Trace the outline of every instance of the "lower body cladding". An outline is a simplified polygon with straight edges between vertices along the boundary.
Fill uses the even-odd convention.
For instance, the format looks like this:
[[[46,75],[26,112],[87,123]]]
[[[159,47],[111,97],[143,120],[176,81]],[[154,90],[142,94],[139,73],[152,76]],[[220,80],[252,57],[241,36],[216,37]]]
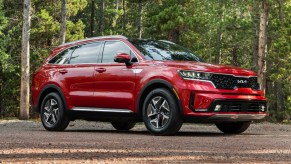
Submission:
[[[140,121],[140,120],[137,113],[135,113],[128,109],[120,109],[104,108],[100,108],[80,107],[75,107],[70,110],[67,110],[67,113],[71,121],[72,120],[81,119],[89,121],[103,121],[107,122],[116,121],[127,121],[136,122]]]
[[[248,121],[263,120],[261,119],[265,118],[266,114],[264,113],[262,114],[216,114],[208,118],[211,121],[215,121],[217,122],[222,121],[226,122],[227,121],[233,122],[234,121]]]
[[[262,112],[255,113],[243,112],[204,112],[202,113],[195,113],[187,114],[187,116],[185,116],[185,122],[205,123],[209,123],[228,122],[244,122],[255,121],[259,121],[263,120],[267,115],[268,117],[268,113]]]

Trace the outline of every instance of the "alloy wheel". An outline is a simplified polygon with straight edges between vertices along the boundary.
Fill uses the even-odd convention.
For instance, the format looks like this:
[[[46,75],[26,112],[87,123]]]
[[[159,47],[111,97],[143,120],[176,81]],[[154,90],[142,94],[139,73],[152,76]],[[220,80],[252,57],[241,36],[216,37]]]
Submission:
[[[49,126],[53,126],[58,122],[60,111],[59,112],[59,107],[58,102],[54,99],[52,98],[47,100],[44,107],[44,111],[43,115],[44,123],[48,125]]]
[[[147,108],[147,116],[149,120],[151,125],[157,129],[163,128],[168,122],[170,117],[170,109],[169,104],[167,101],[167,100],[160,96],[155,96],[157,97],[152,98]]]

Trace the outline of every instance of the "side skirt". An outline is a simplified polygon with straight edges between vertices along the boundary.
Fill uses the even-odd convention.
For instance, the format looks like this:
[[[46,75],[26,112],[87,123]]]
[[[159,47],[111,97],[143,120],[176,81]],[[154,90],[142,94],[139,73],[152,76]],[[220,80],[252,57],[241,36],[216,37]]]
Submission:
[[[93,121],[102,121],[106,122],[117,121],[128,121],[137,122],[142,121],[138,116],[138,114],[131,111],[132,110],[126,109],[120,109],[104,108],[100,108],[80,107],[76,107],[71,110],[67,111],[68,115],[69,116],[71,120],[84,119],[82,120]]]

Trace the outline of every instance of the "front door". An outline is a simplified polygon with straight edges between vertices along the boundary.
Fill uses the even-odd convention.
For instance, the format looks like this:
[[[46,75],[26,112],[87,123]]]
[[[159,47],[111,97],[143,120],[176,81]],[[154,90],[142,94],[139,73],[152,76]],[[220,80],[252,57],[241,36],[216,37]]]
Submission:
[[[134,110],[134,105],[135,79],[135,69],[137,64],[135,62],[132,67],[128,67],[123,63],[114,63],[114,56],[119,53],[125,53],[130,54],[135,57],[131,50],[130,50],[126,44],[121,41],[107,41],[104,43],[103,54],[100,60],[99,59],[100,63],[95,66],[95,70],[94,75],[96,81],[94,87],[95,91],[94,94],[95,102],[95,107],[100,108],[106,108],[107,110],[114,109],[125,109]]]

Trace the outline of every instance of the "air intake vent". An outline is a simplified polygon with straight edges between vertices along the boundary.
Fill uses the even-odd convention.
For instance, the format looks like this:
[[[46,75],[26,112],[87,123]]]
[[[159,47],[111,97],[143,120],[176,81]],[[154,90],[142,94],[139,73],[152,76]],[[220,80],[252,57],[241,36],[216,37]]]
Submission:
[[[264,101],[254,101],[236,100],[215,100],[212,104],[209,109],[209,111],[226,112],[266,112],[266,102]],[[215,110],[217,109],[217,106],[219,106],[219,110]]]

